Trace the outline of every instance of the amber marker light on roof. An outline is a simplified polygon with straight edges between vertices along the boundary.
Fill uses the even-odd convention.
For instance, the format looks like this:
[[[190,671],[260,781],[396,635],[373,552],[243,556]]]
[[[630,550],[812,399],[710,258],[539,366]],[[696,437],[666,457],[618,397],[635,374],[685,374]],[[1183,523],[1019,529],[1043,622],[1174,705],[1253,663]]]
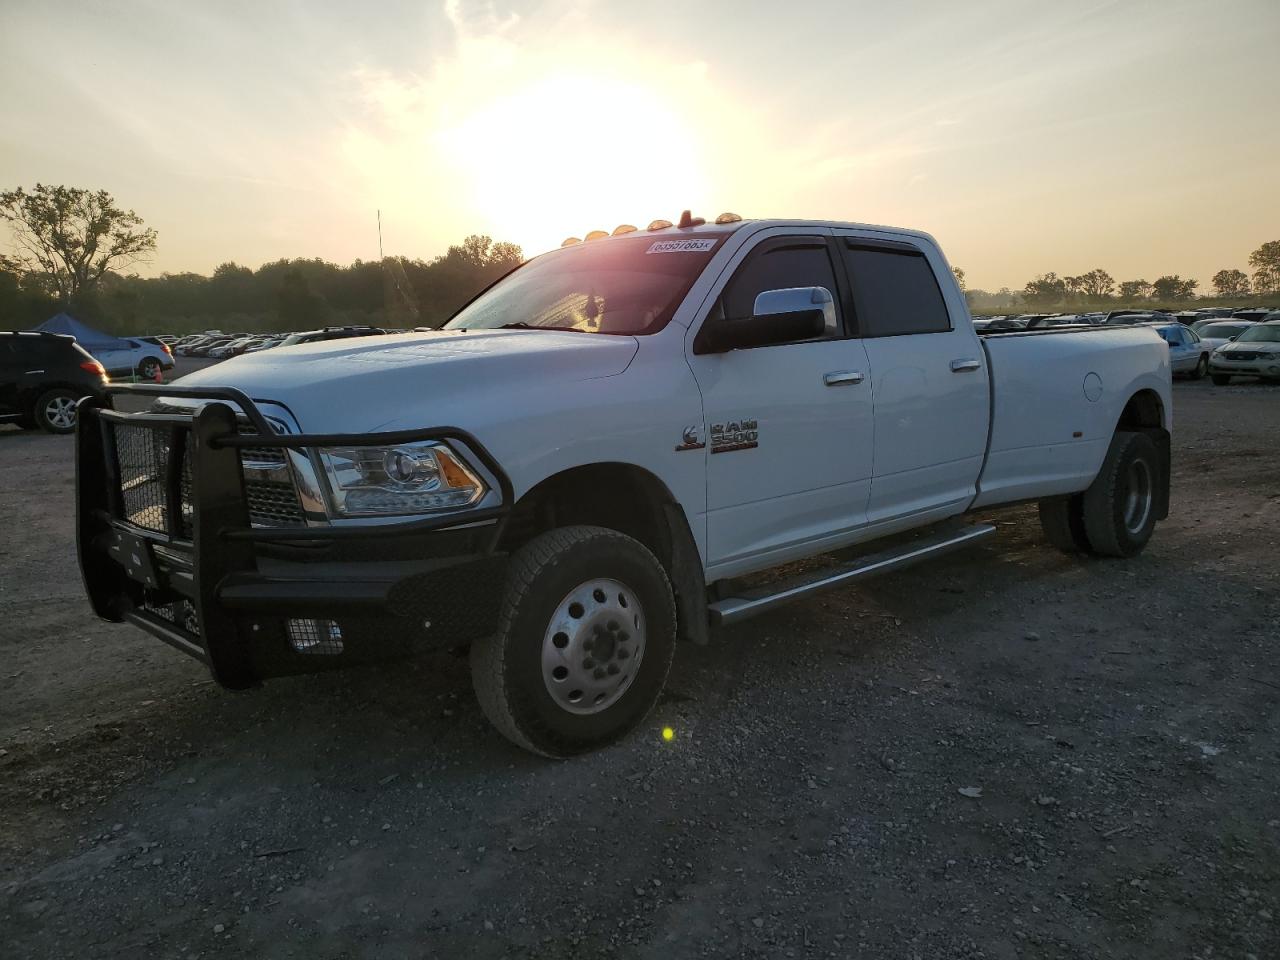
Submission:
[[[720,225],[732,223],[741,222],[743,218],[735,213],[725,212],[716,217],[714,222]]]
[[[600,239],[608,238],[608,232],[601,230],[593,230],[586,234],[584,240],[588,242]]]
[[[612,234],[614,236],[625,234],[638,231],[634,225],[626,224],[622,224],[615,228]]]
[[[564,240],[560,246],[565,247],[574,245],[578,244],[582,242],[579,238],[575,237],[569,237]]]
[[[665,229],[672,227],[673,225],[671,221],[659,219],[651,221],[646,229],[651,231]]]

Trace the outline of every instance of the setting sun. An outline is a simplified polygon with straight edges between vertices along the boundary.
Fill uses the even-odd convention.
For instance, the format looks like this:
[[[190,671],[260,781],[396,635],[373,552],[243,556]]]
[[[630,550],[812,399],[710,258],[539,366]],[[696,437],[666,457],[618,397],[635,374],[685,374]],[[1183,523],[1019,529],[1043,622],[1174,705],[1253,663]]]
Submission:
[[[706,186],[698,134],[662,91],[618,78],[581,73],[552,76],[481,106],[455,126],[438,134],[442,152],[456,167],[458,181],[469,193],[469,204],[488,221],[501,226],[501,235],[519,239],[531,255],[557,245],[568,235],[582,236],[593,228],[609,231],[624,221],[642,227],[653,217],[673,217],[682,206],[705,194]]]

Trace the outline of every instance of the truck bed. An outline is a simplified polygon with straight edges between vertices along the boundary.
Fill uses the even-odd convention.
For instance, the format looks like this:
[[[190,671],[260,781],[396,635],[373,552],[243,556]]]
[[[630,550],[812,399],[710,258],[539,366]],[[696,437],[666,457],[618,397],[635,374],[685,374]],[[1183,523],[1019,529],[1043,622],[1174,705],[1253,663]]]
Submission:
[[[1163,408],[1165,427],[1171,427],[1169,356],[1167,344],[1148,326],[1065,327],[980,334],[991,377],[992,410],[988,450],[974,507],[1077,492],[1085,489],[1096,475],[1127,402],[1140,391],[1151,391]]]

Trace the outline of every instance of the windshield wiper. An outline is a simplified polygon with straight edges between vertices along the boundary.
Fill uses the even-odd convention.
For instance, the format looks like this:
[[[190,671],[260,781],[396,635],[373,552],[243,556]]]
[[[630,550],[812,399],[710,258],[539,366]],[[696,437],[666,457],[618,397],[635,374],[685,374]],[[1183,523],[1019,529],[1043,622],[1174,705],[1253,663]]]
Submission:
[[[576,332],[588,332],[577,327],[569,326],[536,325],[532,325],[524,321],[517,321],[499,325],[496,329],[525,329],[552,330]]]

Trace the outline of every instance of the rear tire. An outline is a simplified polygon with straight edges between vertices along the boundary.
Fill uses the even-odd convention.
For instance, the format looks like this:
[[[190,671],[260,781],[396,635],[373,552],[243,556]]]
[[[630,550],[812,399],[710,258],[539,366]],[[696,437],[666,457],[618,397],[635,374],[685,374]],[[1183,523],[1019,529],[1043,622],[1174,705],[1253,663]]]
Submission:
[[[1153,532],[1156,519],[1156,494],[1160,481],[1160,463],[1155,444],[1147,434],[1117,430],[1099,473],[1082,498],[1084,527],[1093,552],[1103,556],[1129,557],[1137,554],[1145,547]]]
[[[472,644],[470,657],[473,683],[483,713],[504,736],[522,748],[552,758],[564,758],[606,746],[637,726],[654,706],[665,683],[675,650],[676,616],[672,587],[661,564],[642,543],[615,531],[595,526],[571,526],[545,532],[521,548],[511,559],[497,632]]]
[[[1213,374],[1211,378],[1214,385],[1221,386],[1229,385],[1231,379],[1230,375]]]
[[[1083,519],[1083,495],[1077,494],[1072,496],[1051,498],[1039,501],[1039,513],[1042,529],[1050,544],[1066,553],[1089,553],[1091,549]]]
[[[76,423],[76,405],[80,395],[66,388],[54,388],[43,394],[35,403],[32,414],[35,424],[45,431],[52,434],[68,434],[74,432]]]

